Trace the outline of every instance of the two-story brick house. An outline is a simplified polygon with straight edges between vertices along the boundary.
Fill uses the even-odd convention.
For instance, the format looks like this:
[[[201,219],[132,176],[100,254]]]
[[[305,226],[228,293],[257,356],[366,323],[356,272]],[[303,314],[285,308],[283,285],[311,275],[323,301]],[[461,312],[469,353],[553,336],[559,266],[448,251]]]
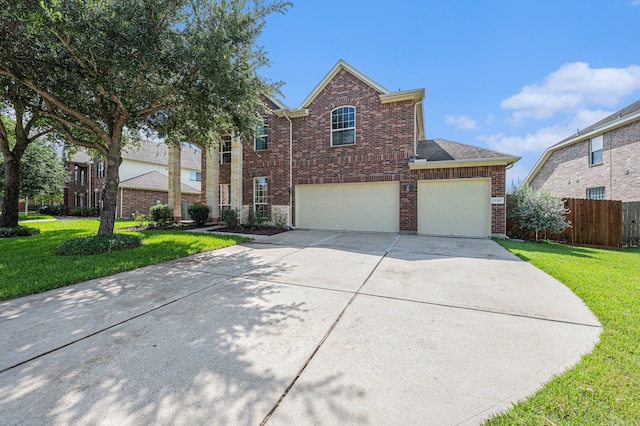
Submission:
[[[129,218],[133,212],[148,214],[150,207],[159,203],[166,204],[168,200],[168,168],[169,158],[167,145],[160,143],[145,142],[141,144],[128,147],[122,151],[123,160],[119,168],[120,182],[118,192],[116,218]],[[101,196],[106,182],[106,162],[98,156],[93,157],[81,148],[66,165],[69,172],[64,191],[64,204],[69,215],[75,208],[94,207],[100,210],[102,206]],[[182,198],[181,217],[187,218],[186,205],[200,202],[201,194],[200,150],[188,147],[182,149],[182,160],[180,166],[180,179]]]
[[[489,236],[505,234],[505,169],[519,158],[497,152],[439,139],[425,141],[423,110],[425,89],[391,92],[343,61],[339,61],[297,108],[289,108],[277,100],[265,98],[264,125],[256,129],[256,138],[247,142],[233,136],[204,150],[202,158],[203,180],[202,198],[212,209],[212,217],[219,218],[221,209],[235,208],[245,221],[250,210],[296,228],[420,233],[439,235]],[[177,213],[181,194],[176,194],[172,199]],[[173,147],[172,155],[179,159],[181,153]]]
[[[542,188],[547,189],[554,195],[559,197],[601,199],[629,201],[640,201],[640,101],[638,101],[595,123],[552,146],[545,151],[525,180],[533,190]]]

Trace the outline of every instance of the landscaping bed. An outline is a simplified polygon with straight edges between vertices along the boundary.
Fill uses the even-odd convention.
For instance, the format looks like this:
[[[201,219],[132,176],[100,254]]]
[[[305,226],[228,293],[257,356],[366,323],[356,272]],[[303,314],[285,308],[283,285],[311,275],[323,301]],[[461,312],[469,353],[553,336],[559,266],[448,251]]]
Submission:
[[[285,228],[265,227],[225,227],[223,228],[212,229],[208,232],[221,233],[249,234],[256,235],[262,235],[269,236],[289,231]]]

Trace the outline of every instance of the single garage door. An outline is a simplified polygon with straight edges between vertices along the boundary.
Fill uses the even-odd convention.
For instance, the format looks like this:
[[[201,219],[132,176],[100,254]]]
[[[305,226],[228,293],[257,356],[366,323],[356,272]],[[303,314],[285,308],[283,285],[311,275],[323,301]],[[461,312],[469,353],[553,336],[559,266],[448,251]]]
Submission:
[[[310,229],[344,230],[388,232],[399,232],[399,182],[383,182],[381,183],[356,183],[297,185],[295,189],[296,223],[297,228]]]
[[[490,179],[461,179],[457,180],[418,181],[418,234],[484,237],[491,236]]]

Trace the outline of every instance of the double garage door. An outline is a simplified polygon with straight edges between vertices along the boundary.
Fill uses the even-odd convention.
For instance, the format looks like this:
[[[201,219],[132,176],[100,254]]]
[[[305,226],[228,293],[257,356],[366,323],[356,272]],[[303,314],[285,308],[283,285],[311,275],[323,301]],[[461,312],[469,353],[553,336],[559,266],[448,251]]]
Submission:
[[[348,230],[361,231],[392,232],[399,232],[399,182],[381,182],[377,183],[354,183],[297,185],[295,189],[296,211],[296,227],[304,229]]]
[[[400,207],[400,182],[380,182],[378,183],[360,183],[297,185],[295,189],[296,193],[296,226],[303,229],[349,230],[357,231],[399,232]],[[486,237],[491,235],[490,179],[461,179],[457,180],[418,181],[418,234],[442,235]]]

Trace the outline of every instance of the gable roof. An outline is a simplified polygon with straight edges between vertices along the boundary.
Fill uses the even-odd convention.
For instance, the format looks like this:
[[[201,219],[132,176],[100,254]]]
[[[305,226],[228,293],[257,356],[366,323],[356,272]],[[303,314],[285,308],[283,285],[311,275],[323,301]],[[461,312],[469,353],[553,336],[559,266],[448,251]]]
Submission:
[[[604,133],[631,123],[640,120],[640,100],[628,106],[581,130],[569,137],[546,149],[543,154],[523,182],[529,184],[549,158],[553,152],[582,141],[587,140]]]
[[[286,116],[290,118],[304,117],[309,115],[308,107],[312,102],[324,89],[329,83],[341,70],[345,70],[361,81],[370,86],[380,94],[379,97],[383,104],[408,100],[414,100],[416,106],[415,109],[416,120],[418,124],[418,137],[425,138],[423,102],[425,98],[425,88],[403,91],[392,92],[370,78],[343,60],[340,59],[302,102],[299,107],[295,108],[286,107],[282,102],[271,97],[268,98],[281,108],[272,112],[281,117]]]
[[[164,143],[159,143],[146,141],[139,145],[129,145],[122,150],[122,158],[124,159],[162,165],[168,165],[168,146]],[[181,167],[186,169],[201,170],[201,152],[190,146],[183,146],[181,152]],[[92,158],[84,149],[80,149],[73,157],[71,161],[77,163],[88,163]]]
[[[121,188],[166,192],[168,192],[168,176],[162,174],[156,171],[152,171],[121,182],[119,186]],[[181,193],[200,194],[199,190],[183,183],[181,183]]]
[[[439,168],[448,167],[478,166],[495,165],[509,165],[514,163],[520,159],[511,155],[479,147],[443,139],[418,140],[416,152],[417,156],[409,165],[411,169]]]

